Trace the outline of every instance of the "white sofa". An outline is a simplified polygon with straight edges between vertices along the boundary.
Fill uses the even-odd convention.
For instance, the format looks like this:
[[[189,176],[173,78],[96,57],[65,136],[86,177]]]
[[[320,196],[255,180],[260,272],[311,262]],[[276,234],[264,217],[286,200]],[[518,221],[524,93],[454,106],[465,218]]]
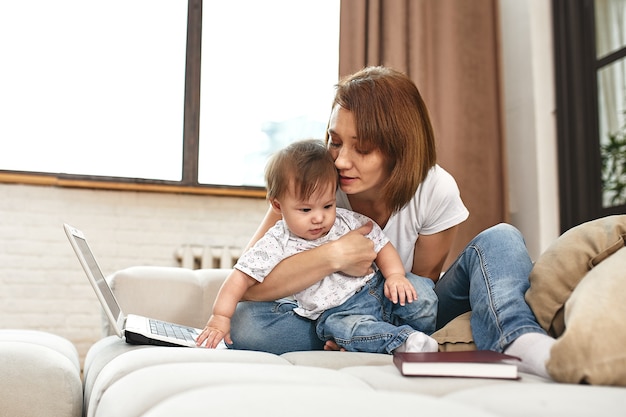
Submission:
[[[89,349],[84,366],[84,415],[102,417],[204,415],[264,416],[285,413],[308,416],[341,413],[371,416],[384,414],[490,416],[626,416],[626,389],[617,387],[564,384],[525,374],[515,381],[488,379],[402,377],[394,366],[390,355],[378,354],[316,351],[288,353],[280,356],[257,351],[213,350],[129,345],[115,336],[106,336]],[[215,294],[229,270],[195,270],[161,267],[132,267],[113,274],[109,280],[125,313],[135,313],[202,328],[207,321]]]
[[[82,412],[83,387],[81,382],[79,358],[75,346],[68,340],[60,336],[41,331],[16,329],[0,329],[0,417],[80,417]]]

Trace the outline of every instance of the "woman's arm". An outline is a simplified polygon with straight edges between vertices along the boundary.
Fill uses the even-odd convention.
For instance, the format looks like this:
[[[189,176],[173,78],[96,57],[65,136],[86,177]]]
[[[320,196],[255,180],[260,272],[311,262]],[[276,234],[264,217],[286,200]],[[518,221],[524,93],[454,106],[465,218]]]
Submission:
[[[436,282],[439,278],[445,262],[458,231],[458,225],[431,235],[420,235],[415,245],[413,265],[412,272],[418,276],[427,277]]]
[[[371,230],[373,224],[369,223],[343,236],[339,239],[325,244],[313,249],[305,251],[282,260],[262,282],[251,287],[244,295],[244,300],[259,301],[269,301],[292,295],[312,285],[333,272],[340,271],[348,275],[362,276],[372,272],[371,265],[376,257],[373,241],[365,237]]]

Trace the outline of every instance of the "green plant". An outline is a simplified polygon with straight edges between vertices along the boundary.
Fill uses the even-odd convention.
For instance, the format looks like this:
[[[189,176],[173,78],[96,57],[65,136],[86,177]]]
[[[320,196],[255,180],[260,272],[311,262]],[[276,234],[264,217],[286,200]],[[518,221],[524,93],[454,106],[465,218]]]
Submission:
[[[626,124],[619,132],[608,135],[608,141],[600,145],[601,155],[603,195],[611,206],[626,204]]]

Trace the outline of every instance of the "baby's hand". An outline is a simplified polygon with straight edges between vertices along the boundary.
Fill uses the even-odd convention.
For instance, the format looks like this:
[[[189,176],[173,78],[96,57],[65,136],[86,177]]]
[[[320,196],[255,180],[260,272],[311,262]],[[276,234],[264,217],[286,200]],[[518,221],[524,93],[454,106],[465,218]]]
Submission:
[[[395,304],[398,303],[403,306],[407,303],[411,303],[417,299],[417,293],[410,281],[403,275],[399,274],[395,274],[385,278],[384,292],[385,296]]]
[[[230,318],[224,316],[212,315],[206,325],[201,334],[197,337],[196,342],[197,346],[202,346],[204,343],[206,348],[215,348],[223,340],[229,344],[233,343],[230,337]]]

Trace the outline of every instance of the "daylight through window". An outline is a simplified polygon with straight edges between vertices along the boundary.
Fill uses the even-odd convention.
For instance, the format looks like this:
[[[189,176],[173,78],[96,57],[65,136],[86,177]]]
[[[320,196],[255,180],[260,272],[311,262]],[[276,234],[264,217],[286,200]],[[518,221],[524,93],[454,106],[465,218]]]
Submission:
[[[264,162],[273,151],[296,139],[323,136],[338,72],[339,26],[339,0],[232,0],[228,1],[114,0],[103,2],[77,0],[0,2],[0,52],[4,60],[0,70],[0,173],[20,172],[111,179],[124,182],[151,182],[190,186],[262,187]],[[184,91],[190,69],[186,69],[188,33],[202,31],[202,48],[190,48],[193,60],[200,63],[200,84],[187,84],[200,90],[199,113],[191,111]],[[182,146],[190,121],[199,127],[198,147]],[[201,5],[202,18],[188,28],[188,4]],[[190,179],[183,161],[198,161],[197,169]]]

